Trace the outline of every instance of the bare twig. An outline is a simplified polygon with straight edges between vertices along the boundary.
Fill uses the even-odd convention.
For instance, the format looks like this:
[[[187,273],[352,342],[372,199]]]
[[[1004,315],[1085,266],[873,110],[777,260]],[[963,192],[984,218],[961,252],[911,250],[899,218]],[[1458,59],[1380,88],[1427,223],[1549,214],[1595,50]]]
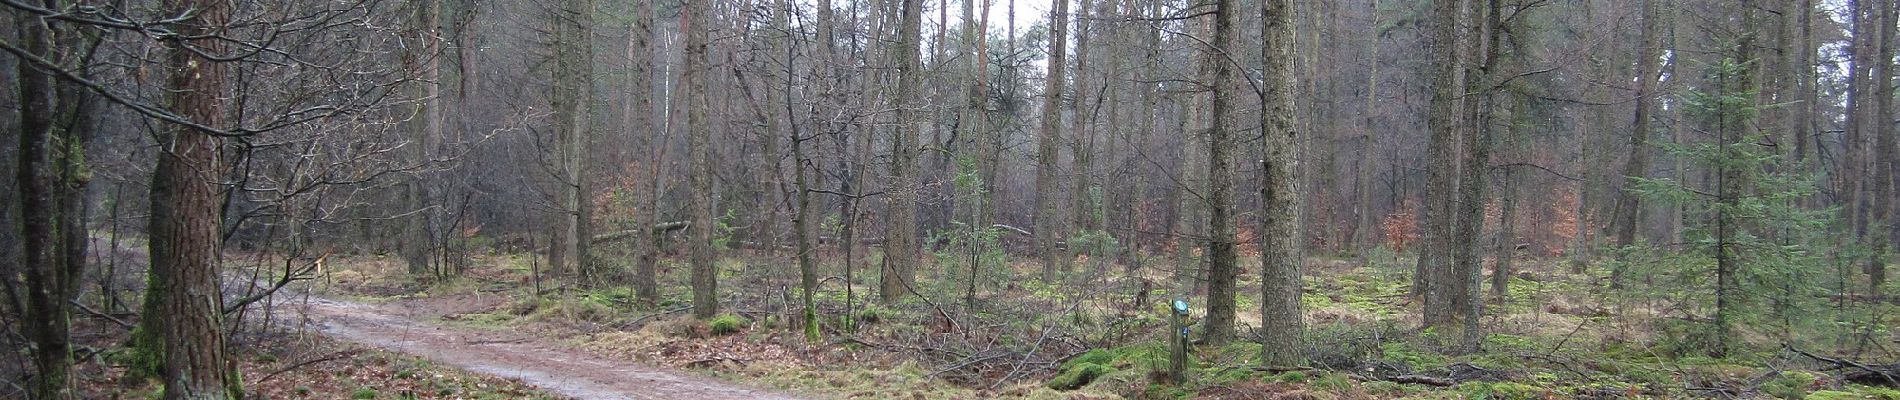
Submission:
[[[281,374],[297,369],[319,363],[352,357],[361,353],[364,349],[354,349],[332,353],[327,356],[304,361],[276,370],[265,375],[257,381],[253,382],[251,385],[255,386],[271,379]]]

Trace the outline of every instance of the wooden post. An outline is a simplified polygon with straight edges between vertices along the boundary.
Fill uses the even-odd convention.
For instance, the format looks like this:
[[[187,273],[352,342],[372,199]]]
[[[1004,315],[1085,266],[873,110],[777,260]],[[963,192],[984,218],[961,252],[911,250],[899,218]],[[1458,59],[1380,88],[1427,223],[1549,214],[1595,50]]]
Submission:
[[[1170,341],[1170,362],[1168,376],[1171,382],[1178,385],[1184,382],[1185,371],[1188,366],[1187,350],[1189,341],[1189,331],[1187,320],[1189,313],[1188,304],[1186,298],[1176,298],[1171,302],[1172,310],[1170,317],[1172,337]]]

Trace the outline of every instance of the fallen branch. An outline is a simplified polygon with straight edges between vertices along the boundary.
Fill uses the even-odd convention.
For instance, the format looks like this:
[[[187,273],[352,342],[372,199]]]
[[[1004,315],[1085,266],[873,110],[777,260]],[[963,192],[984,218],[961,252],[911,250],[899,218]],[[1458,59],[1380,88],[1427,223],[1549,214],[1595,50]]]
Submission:
[[[683,365],[689,368],[693,368],[701,365],[728,361],[743,364],[750,362],[750,359],[727,357],[720,356],[716,357],[713,357],[691,361]]]
[[[626,239],[634,236],[640,231],[631,229],[595,235],[589,239],[591,243],[598,244]],[[654,224],[651,228],[652,233],[657,234],[662,234],[676,230],[687,229],[690,225],[690,221],[677,221]]]
[[[363,349],[351,349],[353,350],[340,351],[327,356],[304,361],[296,364],[290,365],[267,374],[250,385],[254,386],[258,385],[286,372],[322,362],[332,361],[355,356],[363,351]]]
[[[1456,385],[1456,381],[1446,378],[1442,378],[1424,375],[1398,375],[1387,379],[1393,382],[1405,384],[1420,384],[1438,387],[1447,387]]]
[[[690,309],[690,305],[686,306],[682,306],[656,313],[640,317],[619,326],[620,329],[627,329],[641,323],[647,319],[654,318],[659,316],[672,314],[684,311]]]
[[[223,309],[223,314],[232,314],[251,304],[269,297],[293,282],[311,279],[311,273],[321,267],[330,254],[326,253],[307,262],[300,267],[293,267],[290,263],[294,260],[286,259],[284,274],[267,289],[262,292],[253,294],[234,301]]]
[[[991,228],[995,229],[1011,231],[1025,236],[1035,236],[1031,232],[1025,229],[1003,224],[993,224]]]
[[[70,304],[87,313],[95,317],[107,320],[116,324],[127,330],[135,329],[135,325],[111,315],[95,310],[85,305],[74,300],[68,300]]]
[[[1900,388],[1900,363],[1889,365],[1870,365],[1845,359],[1826,357],[1809,352],[1784,344],[1784,348],[1795,353],[1820,361],[1833,364],[1833,369],[1843,369],[1850,367],[1860,370],[1858,372],[1850,373],[1843,376],[1843,380],[1869,385],[1885,384],[1891,387]]]

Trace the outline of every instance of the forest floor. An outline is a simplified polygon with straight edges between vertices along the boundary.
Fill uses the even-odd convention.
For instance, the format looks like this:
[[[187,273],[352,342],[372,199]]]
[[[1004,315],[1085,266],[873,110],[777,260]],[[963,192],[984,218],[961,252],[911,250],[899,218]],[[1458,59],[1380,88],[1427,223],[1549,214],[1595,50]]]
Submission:
[[[1166,299],[1186,296],[1200,314],[1204,294],[1170,292],[1176,273],[1157,257],[1131,273],[1105,259],[1081,257],[1060,285],[1043,284],[1034,262],[1015,260],[972,271],[954,253],[928,258],[911,293],[894,302],[876,301],[876,252],[847,269],[835,254],[824,254],[818,300],[822,339],[808,341],[797,325],[797,272],[783,256],[737,253],[720,261],[721,317],[703,321],[691,318],[684,261],[670,258],[661,263],[662,301],[641,302],[622,284],[586,284],[545,274],[539,256],[492,251],[473,256],[466,270],[446,280],[409,275],[396,256],[336,255],[315,279],[298,283],[263,307],[239,315],[232,341],[248,390],[265,398],[356,399],[461,398],[781,398],[747,386],[812,398],[919,399],[1316,399],[1797,398],[1900,400],[1894,385],[1851,379],[1857,368],[1816,359],[1800,352],[1900,367],[1900,302],[1811,300],[1829,306],[1786,318],[1853,324],[1852,335],[1795,334],[1768,321],[1753,321],[1739,334],[1749,350],[1719,359],[1696,354],[1695,336],[1680,333],[1697,323],[1703,293],[1674,286],[1693,274],[1656,273],[1651,288],[1609,290],[1603,265],[1575,274],[1563,260],[1524,259],[1505,299],[1488,304],[1481,351],[1449,352],[1433,331],[1416,329],[1419,305],[1408,295],[1410,261],[1387,253],[1367,261],[1315,258],[1306,263],[1307,369],[1268,369],[1251,364],[1260,347],[1245,340],[1224,346],[1194,345],[1187,382],[1162,383],[1158,371],[1165,369]],[[143,398],[157,390],[154,380],[125,378],[124,328],[93,315],[76,319],[85,398]],[[1258,324],[1258,264],[1242,266],[1238,309],[1243,338]],[[228,265],[232,271],[270,269]]]
[[[662,262],[663,299],[657,305],[636,301],[627,287],[609,284],[594,286],[546,276],[538,257],[494,252],[474,257],[469,269],[453,279],[417,281],[393,257],[357,256],[333,259],[334,270],[312,285],[314,292],[453,331],[463,346],[442,352],[522,345],[528,356],[584,354],[614,365],[654,365],[817,398],[979,399],[984,398],[1101,399],[1123,398],[1504,399],[1601,398],[1799,398],[1900,400],[1900,391],[1844,378],[1854,370],[1818,361],[1777,345],[1778,333],[1764,322],[1743,332],[1753,351],[1725,358],[1699,356],[1674,334],[1698,310],[1681,308],[1697,294],[1663,286],[1651,291],[1607,292],[1604,269],[1574,275],[1563,260],[1525,260],[1505,301],[1491,304],[1484,323],[1487,334],[1481,351],[1463,354],[1447,351],[1433,332],[1416,330],[1418,305],[1406,295],[1410,261],[1390,256],[1367,263],[1317,258],[1308,262],[1306,299],[1310,368],[1288,371],[1250,365],[1259,345],[1196,346],[1187,384],[1161,384],[1155,372],[1165,367],[1163,300],[1172,296],[1163,286],[1173,273],[1158,268],[1130,275],[1103,261],[1082,259],[1066,286],[1041,285],[1032,262],[1020,261],[972,277],[942,257],[927,263],[912,294],[892,304],[875,300],[875,253],[857,267],[849,297],[836,260],[821,265],[820,318],[824,339],[809,342],[797,329],[796,270],[779,257],[738,255],[721,261],[722,317],[703,322],[687,316],[686,268],[675,259]],[[1900,304],[1848,304],[1874,317],[1861,361],[1894,362],[1900,333],[1879,317],[1900,315]],[[1257,326],[1257,265],[1243,266],[1239,325]],[[1824,354],[1845,354],[1835,341],[1810,338],[1792,342]],[[315,313],[355,313],[349,306]],[[1189,294],[1197,309],[1205,298]],[[606,368],[584,363],[581,371]]]

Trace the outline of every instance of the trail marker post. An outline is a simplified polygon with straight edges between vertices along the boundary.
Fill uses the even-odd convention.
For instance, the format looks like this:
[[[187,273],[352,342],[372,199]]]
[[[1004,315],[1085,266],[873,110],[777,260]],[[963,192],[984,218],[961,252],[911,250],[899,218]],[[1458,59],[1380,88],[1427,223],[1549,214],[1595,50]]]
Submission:
[[[1171,303],[1171,310],[1170,317],[1172,332],[1170,343],[1170,362],[1168,377],[1177,385],[1183,383],[1188,362],[1187,349],[1189,343],[1190,329],[1187,323],[1187,319],[1190,313],[1188,303],[1185,298],[1176,298]]]

